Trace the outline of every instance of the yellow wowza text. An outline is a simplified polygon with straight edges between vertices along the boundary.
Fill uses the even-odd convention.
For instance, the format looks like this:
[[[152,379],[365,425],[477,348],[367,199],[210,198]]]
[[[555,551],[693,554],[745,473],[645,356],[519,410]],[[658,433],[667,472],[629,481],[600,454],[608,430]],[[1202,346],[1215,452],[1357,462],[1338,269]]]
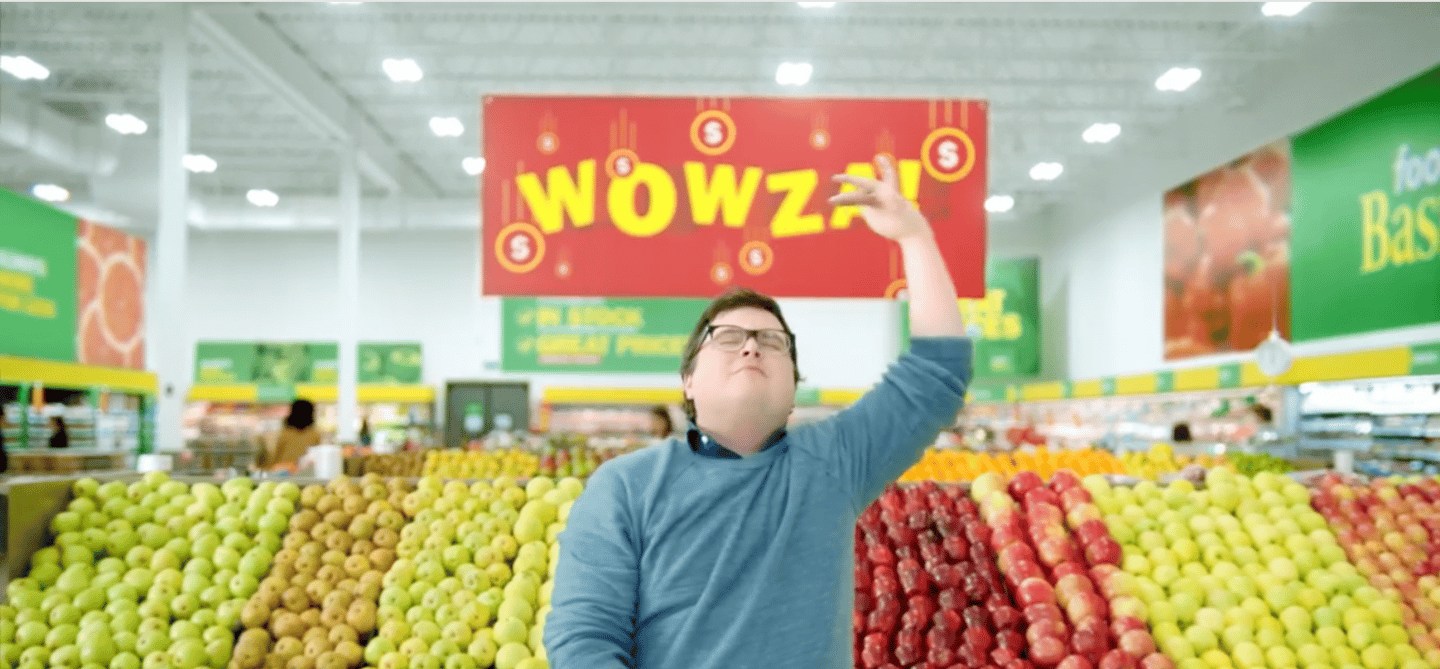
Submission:
[[[1383,190],[1376,190],[1360,195],[1362,245],[1361,274],[1370,274],[1393,266],[1397,267],[1435,259],[1440,252],[1440,210],[1440,194],[1423,197],[1412,205],[1404,203],[1392,207],[1390,196]]]
[[[979,326],[982,338],[990,341],[1019,339],[1023,334],[1023,326],[1019,313],[1005,313],[1004,306],[1007,291],[999,288],[988,289],[985,297],[980,299],[964,298],[958,300],[962,317],[967,326]]]
[[[760,167],[719,164],[710,169],[702,162],[683,163],[678,186],[674,175],[655,163],[637,163],[630,175],[609,181],[603,200],[611,222],[623,233],[638,238],[654,237],[670,227],[679,211],[680,189],[683,185],[691,219],[698,226],[713,226],[718,220],[723,227],[743,228],[749,219],[754,200],[762,185],[768,193],[783,196],[768,224],[773,238],[818,234],[830,229],[848,229],[860,210],[852,206],[834,208],[827,221],[821,214],[805,210],[817,189],[822,187],[822,177],[816,169],[766,172]],[[573,170],[564,164],[546,170],[543,181],[538,173],[528,172],[515,176],[515,184],[543,234],[561,233],[567,219],[575,229],[595,224],[599,202],[595,159],[582,160]],[[902,194],[913,203],[917,200],[922,165],[918,159],[898,160],[898,173]],[[875,168],[869,163],[850,163],[844,172],[852,176],[875,179]],[[636,208],[636,196],[641,187],[647,190],[650,204],[643,213]],[[842,184],[840,192],[855,190],[853,186]]]

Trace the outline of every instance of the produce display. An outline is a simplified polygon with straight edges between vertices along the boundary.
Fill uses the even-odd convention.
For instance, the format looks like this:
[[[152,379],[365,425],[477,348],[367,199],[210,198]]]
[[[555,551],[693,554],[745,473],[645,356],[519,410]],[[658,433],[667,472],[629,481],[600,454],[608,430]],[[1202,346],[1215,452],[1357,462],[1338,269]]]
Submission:
[[[1431,478],[1398,482],[1394,479],[1376,479],[1369,485],[1350,484],[1332,473],[1321,480],[1310,503],[1330,523],[1347,555],[1362,576],[1389,600],[1379,605],[1389,620],[1392,610],[1391,603],[1398,602],[1399,616],[1414,645],[1431,667],[1440,666],[1440,576],[1440,481]],[[1398,635],[1393,628],[1386,628],[1391,639]]]
[[[600,457],[593,451],[584,447],[553,447],[547,447],[539,454],[518,448],[475,450],[444,449],[425,452],[422,474],[458,479],[486,479],[502,476],[528,478],[533,476],[586,477],[600,464]]]
[[[1267,453],[1230,453],[1225,457],[1226,464],[1239,474],[1252,475],[1262,472],[1268,472],[1281,474],[1292,472],[1296,468],[1285,459],[1276,457]]]
[[[12,580],[7,587],[9,602],[0,618],[0,652],[8,666],[24,669],[101,666],[115,669],[224,667],[252,645],[243,638],[237,645],[234,633],[247,598],[257,590],[269,567],[300,491],[294,484],[268,482],[255,486],[250,479],[233,479],[220,486],[208,483],[186,486],[158,472],[129,484],[81,479],[74,484],[74,500],[51,521],[55,543],[33,554],[29,576]]]
[[[422,475],[427,451],[406,451],[406,452],[366,455],[359,458],[359,470],[361,474],[368,474],[372,473],[386,477],[402,477],[417,478]]]
[[[1021,472],[1006,482],[999,475],[988,474],[976,479],[970,494],[980,502],[981,513],[993,531],[990,540],[1019,606],[1023,606],[1025,657],[1032,666],[1066,669],[1120,669],[1139,666],[1145,669],[1169,669],[1174,664],[1159,652],[1142,619],[1143,607],[1131,593],[1123,573],[1118,568],[1123,551],[1101,519],[1101,513],[1077,476],[1069,472],[1057,472],[1047,483],[1035,472]],[[1005,658],[1007,666],[1015,664],[1011,658]]]
[[[990,534],[976,507],[957,487],[941,488],[931,481],[902,490],[892,485],[857,520],[855,546],[855,610],[853,624],[856,665],[869,669],[914,665],[927,661],[932,666],[983,666],[994,657],[1019,657],[1024,641],[1020,631],[1020,611],[1015,608],[989,545]]]
[[[509,477],[469,484],[426,476],[405,503],[415,511],[414,521],[402,528],[395,562],[383,578],[376,620],[380,629],[363,650],[367,666],[388,669],[411,667],[470,669],[494,665],[498,669],[543,669],[548,666],[543,646],[544,621],[548,613],[555,564],[558,557],[558,536],[583,485],[579,479],[532,478],[522,489]]]
[[[1171,474],[1191,465],[1198,465],[1206,467],[1213,467],[1226,461],[1225,457],[1218,457],[1206,455],[1190,456],[1177,456],[1169,443],[1157,443],[1145,452],[1131,451],[1122,453],[1119,457],[1123,463],[1124,473],[1138,478],[1157,480],[1167,474]],[[1087,473],[1076,471],[1083,476]]]
[[[1084,483],[1093,495],[1112,534],[1123,546],[1123,566],[1139,603],[1137,613],[1147,618],[1158,645],[1179,669],[1289,667],[1363,667],[1367,669],[1420,669],[1440,666],[1422,657],[1404,627],[1401,608],[1375,587],[1352,565],[1322,516],[1311,508],[1310,490],[1289,478],[1263,472],[1249,478],[1219,467],[1209,473],[1204,491],[1181,479],[1162,488],[1148,481],[1131,488],[1112,488],[1101,477],[1088,477]]]
[[[919,462],[904,473],[898,481],[905,482],[933,481],[942,482],[970,481],[985,473],[1012,475],[1020,471],[1032,471],[1046,477],[1064,468],[1082,474],[1125,473],[1125,467],[1111,452],[1101,449],[1066,450],[1054,451],[1041,447],[1034,450],[995,454],[936,449],[928,449]]]
[[[310,485],[299,492],[299,509],[289,518],[288,531],[268,573],[240,613],[243,630],[232,666],[236,669],[311,667],[327,669],[358,666],[363,658],[361,644],[376,628],[376,604],[385,571],[395,562],[400,531],[413,514],[403,514],[409,483],[399,478],[385,483],[378,475],[370,474],[357,481],[342,476],[324,486]]]

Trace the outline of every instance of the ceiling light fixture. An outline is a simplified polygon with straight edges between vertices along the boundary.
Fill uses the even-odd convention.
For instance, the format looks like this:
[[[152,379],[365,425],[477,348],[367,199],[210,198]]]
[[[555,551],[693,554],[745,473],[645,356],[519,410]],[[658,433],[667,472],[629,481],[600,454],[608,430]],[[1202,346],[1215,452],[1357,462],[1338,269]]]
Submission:
[[[21,80],[42,80],[48,78],[49,70],[26,56],[7,56],[0,56],[0,68]]]
[[[133,115],[128,113],[120,114],[112,114],[106,116],[105,121],[108,126],[120,134],[131,135],[137,135],[145,133],[149,126],[144,121]]]
[[[423,77],[423,71],[413,59],[401,59],[387,58],[382,61],[382,69],[391,80],[398,83],[408,83],[420,81]]]
[[[775,76],[777,83],[783,85],[802,86],[808,83],[813,72],[813,64],[806,62],[782,62],[778,67]]]
[[[1156,80],[1155,87],[1161,91],[1167,91],[1178,92],[1186,90],[1201,78],[1201,69],[1192,67],[1172,67]]]
[[[1063,166],[1057,162],[1041,162],[1032,167],[1029,172],[1030,177],[1034,180],[1039,181],[1052,181],[1059,177],[1063,170]]]
[[[48,202],[61,202],[69,199],[70,195],[68,190],[60,186],[53,184],[37,184],[32,187],[31,192],[35,197]]]
[[[182,165],[192,173],[212,173],[217,169],[218,165],[215,160],[204,154],[189,154],[182,157]]]
[[[833,8],[836,3],[834,2],[796,2],[800,7],[806,9],[826,9]]]
[[[1261,8],[1262,14],[1267,17],[1293,17],[1302,11],[1312,3],[1310,2],[1264,2]]]
[[[1087,143],[1107,143],[1113,140],[1120,134],[1121,130],[1120,126],[1115,123],[1094,123],[1082,133],[1082,139]]]
[[[1015,202],[1013,197],[1008,195],[992,195],[985,200],[984,205],[986,211],[992,213],[1002,213],[1007,212],[1013,209]]]
[[[466,173],[472,176],[478,175],[484,171],[486,164],[485,158],[481,157],[467,157],[462,160],[462,166]]]
[[[429,122],[430,128],[435,135],[441,137],[456,137],[462,135],[464,131],[464,126],[458,118],[452,117],[432,117]]]
[[[273,207],[278,204],[279,198],[277,194],[267,189],[252,189],[247,192],[246,197],[251,204],[258,207]]]

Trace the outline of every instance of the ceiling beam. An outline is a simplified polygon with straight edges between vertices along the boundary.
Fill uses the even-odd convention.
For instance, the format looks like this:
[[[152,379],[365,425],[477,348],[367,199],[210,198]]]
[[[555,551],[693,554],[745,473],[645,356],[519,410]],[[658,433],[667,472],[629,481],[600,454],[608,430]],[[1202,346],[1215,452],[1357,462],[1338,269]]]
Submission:
[[[439,192],[438,186],[400,151],[389,137],[355,105],[351,98],[286,41],[273,27],[260,19],[253,10],[213,12],[195,8],[192,22],[206,38],[293,107],[307,123],[323,136],[338,142],[350,142],[356,146],[362,172],[374,182],[394,192],[431,197]]]

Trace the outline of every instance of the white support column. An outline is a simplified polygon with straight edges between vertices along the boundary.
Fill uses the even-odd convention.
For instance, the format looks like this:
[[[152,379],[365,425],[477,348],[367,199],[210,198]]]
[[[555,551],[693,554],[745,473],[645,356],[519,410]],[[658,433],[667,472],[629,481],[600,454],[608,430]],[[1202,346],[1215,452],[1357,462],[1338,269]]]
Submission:
[[[188,149],[189,129],[188,84],[189,65],[188,50],[188,3],[160,4],[156,9],[162,25],[162,53],[159,78],[160,116],[159,120],[158,217],[155,240],[155,305],[148,309],[148,331],[155,354],[152,364],[159,378],[160,390],[155,413],[156,448],[162,452],[184,448],[182,425],[183,406],[190,386],[192,353],[186,327],[185,298],[187,282],[188,228],[187,215],[188,175],[181,162]]]
[[[358,355],[357,342],[359,289],[358,282],[360,231],[360,189],[357,150],[349,143],[340,146],[339,219],[338,223],[339,245],[338,271],[339,287],[337,338],[339,344],[336,442],[340,444],[357,442],[358,415],[357,398]]]

